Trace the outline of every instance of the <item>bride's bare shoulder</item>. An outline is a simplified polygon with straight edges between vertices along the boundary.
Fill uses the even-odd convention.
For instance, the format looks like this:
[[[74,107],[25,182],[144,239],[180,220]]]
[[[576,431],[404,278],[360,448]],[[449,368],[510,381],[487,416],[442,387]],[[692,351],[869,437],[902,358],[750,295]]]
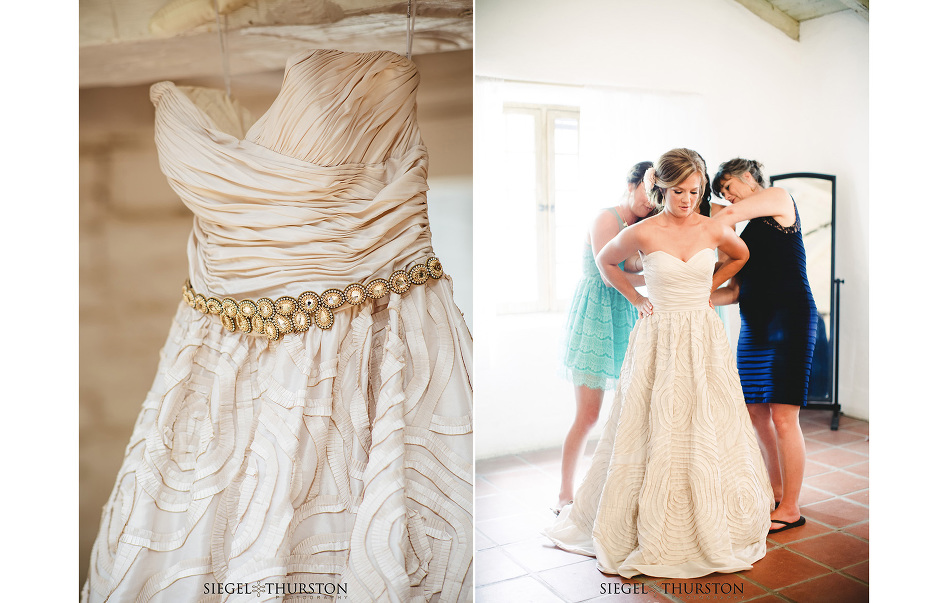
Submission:
[[[710,218],[700,214],[693,214],[697,221],[693,225],[703,230],[709,230],[715,228],[716,221]]]
[[[655,228],[659,225],[660,219],[659,221],[660,215],[653,216],[649,216],[645,218],[641,219],[630,227],[636,227],[642,230],[651,230]]]
[[[626,229],[634,232],[636,237],[640,240],[652,237],[661,226],[658,216],[652,216],[640,220]]]
[[[716,228],[721,224],[721,222],[710,217],[705,216],[700,214],[696,216],[699,218],[698,225],[703,228],[711,229]]]
[[[715,239],[719,238],[721,231],[722,223],[709,217],[698,215],[698,220],[695,225],[700,232]]]

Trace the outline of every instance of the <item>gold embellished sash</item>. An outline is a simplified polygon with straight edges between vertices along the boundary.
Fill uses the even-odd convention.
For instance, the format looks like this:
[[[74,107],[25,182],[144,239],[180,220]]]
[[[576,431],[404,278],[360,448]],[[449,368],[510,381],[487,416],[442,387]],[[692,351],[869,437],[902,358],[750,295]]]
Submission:
[[[379,299],[390,293],[402,294],[408,291],[412,285],[424,285],[429,278],[440,279],[444,274],[443,268],[437,257],[429,257],[425,262],[412,265],[408,270],[397,270],[387,279],[377,278],[365,284],[353,283],[342,289],[331,288],[319,294],[309,290],[296,297],[282,296],[274,300],[266,297],[255,300],[246,299],[238,301],[230,297],[221,298],[196,292],[187,279],[182,289],[184,300],[193,308],[202,313],[219,316],[222,325],[230,332],[240,331],[265,335],[272,341],[279,341],[284,334],[295,332],[301,333],[306,331],[314,324],[325,331],[333,327],[334,321],[334,310],[346,304],[358,306],[370,299]]]

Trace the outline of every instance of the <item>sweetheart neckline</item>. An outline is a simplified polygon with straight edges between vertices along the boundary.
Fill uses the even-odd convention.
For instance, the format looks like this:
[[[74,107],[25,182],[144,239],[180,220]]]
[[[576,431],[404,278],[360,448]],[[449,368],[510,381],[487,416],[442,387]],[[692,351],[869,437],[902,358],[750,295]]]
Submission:
[[[662,253],[684,264],[688,264],[693,259],[703,252],[706,251],[714,251],[715,248],[707,247],[700,250],[695,253],[687,260],[682,260],[678,256],[669,253],[663,250],[658,250],[651,252],[647,254],[643,254],[643,257],[648,257],[654,254],[658,253]]]
[[[171,94],[181,99],[199,115],[211,122],[211,128],[203,129],[221,134],[233,140],[239,145],[249,145],[261,150],[267,154],[272,154],[284,160],[293,162],[302,167],[308,168],[329,169],[348,168],[354,166],[369,168],[384,166],[392,160],[401,160],[401,157],[391,156],[381,161],[370,163],[356,162],[337,165],[324,165],[304,160],[269,148],[246,138],[246,134],[260,123],[270,108],[262,115],[243,133],[241,137],[235,136],[221,129],[219,125],[187,94],[183,91],[179,85],[169,79],[152,85],[167,84],[171,89]],[[198,86],[205,89],[223,93],[224,91],[215,88]],[[407,151],[412,151],[425,145],[421,143],[412,147]],[[377,53],[395,54],[389,51],[373,51]],[[372,53],[351,53],[355,54],[374,54]],[[276,103],[275,98],[271,106]],[[238,106],[240,102],[234,101]]]
[[[392,55],[399,58],[405,58],[393,51],[379,50],[363,52],[321,48],[301,51],[297,54],[302,55],[308,52],[307,56],[296,63],[298,64],[308,60],[320,52],[332,52],[353,55],[361,55],[365,56],[374,55]],[[238,141],[257,144],[245,138],[247,134],[259,125],[275,105],[283,91],[290,66],[286,65],[284,69],[284,76],[277,94],[269,104],[264,112],[238,137],[234,136]],[[163,80],[173,87],[175,93],[184,98],[198,113],[212,124],[213,130],[229,135],[208,115],[207,111],[198,106],[181,88],[174,80]],[[209,86],[189,86],[195,88],[200,88],[227,96],[226,90]],[[231,102],[240,109],[246,109],[235,98],[230,97]]]

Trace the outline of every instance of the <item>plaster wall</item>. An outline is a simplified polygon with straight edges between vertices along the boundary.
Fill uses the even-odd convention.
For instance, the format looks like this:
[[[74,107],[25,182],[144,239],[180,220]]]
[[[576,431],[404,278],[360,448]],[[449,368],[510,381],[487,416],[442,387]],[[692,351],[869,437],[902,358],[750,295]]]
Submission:
[[[796,42],[731,0],[668,0],[664,2],[605,0],[581,6],[559,0],[522,0],[515,3],[498,0],[480,0],[476,12],[475,76],[499,80],[638,90],[650,93],[680,93],[698,96],[705,121],[699,139],[707,141],[699,150],[712,168],[737,155],[763,161],[767,174],[807,171],[837,175],[837,277],[842,277],[839,396],[844,414],[869,419],[868,343],[869,52],[869,24],[850,10],[801,23],[800,40]],[[519,319],[493,315],[481,311],[476,339],[477,393],[476,456],[480,458],[561,445],[575,408],[571,384],[556,377],[556,345],[565,317],[561,314],[538,315]],[[475,213],[477,249],[486,223]],[[475,287],[480,291],[484,273],[475,267]],[[475,194],[481,200],[481,177],[478,173]],[[481,164],[484,145],[479,144],[475,161]],[[611,395],[607,393],[602,416],[606,416]],[[644,124],[657,115],[639,115]],[[732,311],[732,328],[740,320]]]

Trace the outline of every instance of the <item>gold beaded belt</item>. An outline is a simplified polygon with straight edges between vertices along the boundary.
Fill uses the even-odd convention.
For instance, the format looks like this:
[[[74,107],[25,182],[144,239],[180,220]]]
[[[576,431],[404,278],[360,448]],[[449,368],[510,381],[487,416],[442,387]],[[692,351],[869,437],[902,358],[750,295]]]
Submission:
[[[306,291],[297,297],[283,296],[273,300],[267,297],[256,300],[245,299],[238,302],[234,298],[226,297],[221,299],[195,292],[188,279],[183,286],[183,299],[193,308],[205,314],[217,315],[225,328],[231,332],[256,333],[266,335],[271,341],[279,341],[285,333],[304,332],[313,324],[324,330],[330,329],[334,322],[333,311],[347,303],[352,306],[357,306],[369,299],[379,299],[390,293],[402,294],[408,291],[412,285],[424,285],[429,278],[440,279],[444,274],[443,268],[437,257],[430,257],[423,263],[415,264],[407,270],[397,270],[387,279],[375,279],[365,285],[353,282],[341,290],[333,288],[318,294],[312,291]]]

